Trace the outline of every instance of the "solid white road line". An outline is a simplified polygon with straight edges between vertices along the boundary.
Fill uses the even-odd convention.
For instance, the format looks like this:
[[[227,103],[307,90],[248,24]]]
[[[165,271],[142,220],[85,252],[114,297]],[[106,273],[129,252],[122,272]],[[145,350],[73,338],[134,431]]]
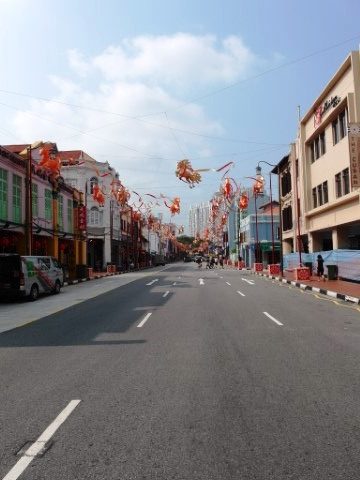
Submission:
[[[81,401],[82,400],[71,400],[65,408],[56,418],[46,429],[34,443],[28,448],[24,454],[15,465],[3,479],[4,480],[16,480],[20,476],[35,457],[39,454],[46,444],[55,433],[61,425],[69,416]]]
[[[163,295],[164,298],[167,297],[167,296],[170,292],[171,291],[166,291]]]
[[[148,313],[147,313],[143,320],[137,325],[137,328],[141,328],[146,322],[152,314],[152,312]]]
[[[155,279],[153,280],[145,285],[150,286],[152,285],[160,279]]]
[[[265,315],[274,322],[278,325],[281,326],[283,326],[283,324],[268,313],[267,312],[263,312],[264,314]]]
[[[241,293],[243,292],[237,291],[237,293],[244,297],[245,297],[245,294]]]
[[[251,285],[254,285],[254,281],[246,279],[242,277],[241,279]]]
[[[225,283],[230,286],[231,286],[231,283],[227,282]]]
[[[200,285],[204,285],[204,280],[200,278],[199,281],[199,283]]]

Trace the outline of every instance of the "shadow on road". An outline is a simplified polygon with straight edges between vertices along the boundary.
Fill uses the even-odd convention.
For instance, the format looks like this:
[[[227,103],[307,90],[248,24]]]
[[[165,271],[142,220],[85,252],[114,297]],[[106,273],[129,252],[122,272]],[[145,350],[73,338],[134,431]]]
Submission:
[[[118,288],[46,317],[24,326],[0,334],[0,348],[11,347],[69,346],[91,345],[95,346],[104,345],[132,345],[146,343],[145,339],[136,339],[136,334],[143,331],[132,330],[133,339],[118,338],[121,334],[126,334],[133,325],[138,323],[144,318],[146,311],[141,307],[145,305],[147,311],[155,312],[157,308],[162,306],[171,298],[171,294],[164,298],[162,292],[154,292],[144,287],[143,279]]]

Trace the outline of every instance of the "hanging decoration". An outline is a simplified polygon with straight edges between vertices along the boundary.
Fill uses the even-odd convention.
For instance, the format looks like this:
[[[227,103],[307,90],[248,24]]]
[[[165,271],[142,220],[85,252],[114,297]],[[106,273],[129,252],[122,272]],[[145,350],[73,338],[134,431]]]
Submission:
[[[164,199],[164,203],[170,211],[172,216],[173,216],[176,214],[180,214],[180,199],[179,197],[175,197],[170,205]]]
[[[247,209],[248,208],[249,200],[248,196],[246,192],[241,193],[241,196],[240,196],[238,205],[240,210],[243,211]]]
[[[50,176],[55,180],[59,179],[61,167],[61,162],[60,158],[56,154],[52,152],[52,145],[48,143],[44,143],[39,151],[40,155],[40,160],[37,166],[37,171],[42,172]]]
[[[177,164],[175,173],[178,178],[182,181],[189,184],[190,188],[194,188],[196,183],[197,184],[201,182],[201,177],[200,173],[196,170],[194,170],[192,166],[190,160],[185,159],[178,162]]]
[[[104,193],[96,183],[95,185],[94,183],[93,188],[92,196],[95,202],[96,201],[102,208],[105,204],[105,198]]]

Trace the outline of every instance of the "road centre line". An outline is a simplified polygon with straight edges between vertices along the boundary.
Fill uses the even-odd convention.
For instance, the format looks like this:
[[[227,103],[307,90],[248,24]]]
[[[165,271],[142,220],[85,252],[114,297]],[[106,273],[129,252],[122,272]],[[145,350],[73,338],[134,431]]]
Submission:
[[[152,285],[156,282],[160,280],[159,279],[155,279],[153,280],[145,285],[150,286]]]
[[[170,292],[171,291],[167,291],[163,294],[163,298],[167,297],[167,296]]]
[[[69,403],[55,419],[45,430],[35,442],[27,449],[23,455],[15,465],[3,479],[4,480],[16,480],[24,471],[36,456],[42,451],[46,444],[55,433],[61,425],[69,416],[82,400],[71,400]]]
[[[241,293],[243,292],[237,291],[237,293],[244,297],[245,297],[245,294]]]
[[[263,312],[264,316],[265,315],[274,322],[278,325],[281,326],[283,326],[283,324],[268,313],[267,312]]]
[[[148,312],[150,313],[147,313],[143,320],[137,325],[137,328],[141,328],[147,321],[152,314],[152,312]]]
[[[231,286],[231,283],[227,282],[225,283],[230,286]]]

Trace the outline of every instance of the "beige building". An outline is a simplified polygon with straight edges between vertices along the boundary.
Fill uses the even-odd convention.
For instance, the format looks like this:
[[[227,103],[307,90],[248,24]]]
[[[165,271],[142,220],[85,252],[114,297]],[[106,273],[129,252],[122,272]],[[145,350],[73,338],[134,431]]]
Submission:
[[[301,250],[310,252],[325,251],[336,249],[360,249],[360,52],[351,52],[300,122],[298,137],[289,154],[281,160],[278,166],[280,173],[282,220],[283,231],[283,254]]]

